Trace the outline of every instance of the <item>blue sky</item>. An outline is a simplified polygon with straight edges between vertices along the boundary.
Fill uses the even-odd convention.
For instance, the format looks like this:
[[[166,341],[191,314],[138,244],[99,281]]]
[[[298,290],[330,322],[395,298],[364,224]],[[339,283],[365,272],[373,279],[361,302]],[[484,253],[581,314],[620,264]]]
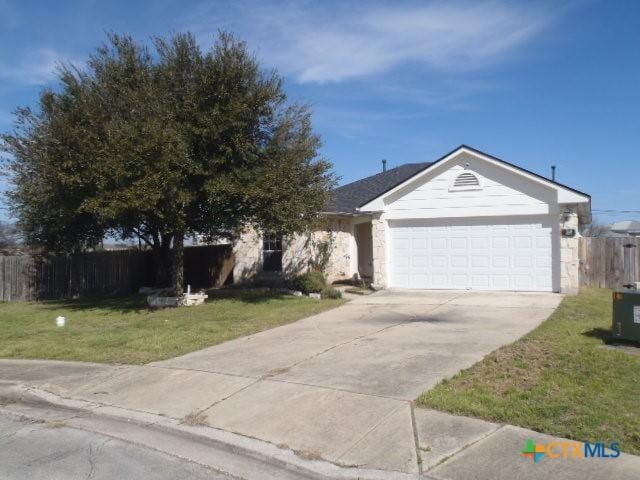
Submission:
[[[230,30],[245,39],[266,68],[276,67],[285,77],[290,98],[312,104],[316,129],[324,140],[323,155],[333,162],[342,184],[380,171],[380,159],[387,158],[390,165],[434,160],[463,142],[546,176],[552,164],[558,165],[558,180],[592,195],[595,217],[605,222],[640,217],[640,214],[601,213],[605,210],[640,210],[640,114],[640,3],[635,0],[551,2],[462,1],[319,2],[219,1],[62,1],[50,2],[0,0],[0,131],[11,129],[11,112],[17,105],[33,105],[43,87],[55,84],[54,68],[58,60],[80,64],[105,38],[105,32],[129,33],[141,40],[187,30],[194,32],[204,49],[212,43],[218,29]],[[0,218],[9,216],[3,208]]]

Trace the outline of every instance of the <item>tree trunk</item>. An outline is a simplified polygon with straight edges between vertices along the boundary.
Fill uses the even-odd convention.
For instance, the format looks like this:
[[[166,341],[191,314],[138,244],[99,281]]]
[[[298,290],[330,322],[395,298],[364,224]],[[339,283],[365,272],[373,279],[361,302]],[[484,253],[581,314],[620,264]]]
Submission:
[[[171,285],[176,296],[180,295],[184,293],[184,232],[176,232],[173,237],[173,243],[171,271]]]
[[[153,249],[155,264],[155,281],[157,287],[168,287],[172,285],[171,280],[172,263],[171,250],[171,244],[172,236],[168,235],[154,235]]]

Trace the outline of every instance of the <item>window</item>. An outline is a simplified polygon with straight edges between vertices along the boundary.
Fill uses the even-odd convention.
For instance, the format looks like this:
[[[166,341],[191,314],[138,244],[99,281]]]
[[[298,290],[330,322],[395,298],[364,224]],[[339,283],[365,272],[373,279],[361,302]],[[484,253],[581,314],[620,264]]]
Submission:
[[[265,233],[263,240],[263,271],[282,271],[282,236],[272,233]]]
[[[469,172],[465,172],[457,176],[453,184],[453,189],[475,189],[480,188],[480,185],[478,177],[472,173]]]

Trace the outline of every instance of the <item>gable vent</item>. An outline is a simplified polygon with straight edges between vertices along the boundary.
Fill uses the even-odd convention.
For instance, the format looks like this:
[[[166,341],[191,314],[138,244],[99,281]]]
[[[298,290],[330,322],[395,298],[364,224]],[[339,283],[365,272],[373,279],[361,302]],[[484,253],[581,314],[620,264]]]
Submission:
[[[475,175],[471,173],[466,172],[461,174],[455,179],[454,184],[454,188],[475,187],[479,186],[479,180]]]

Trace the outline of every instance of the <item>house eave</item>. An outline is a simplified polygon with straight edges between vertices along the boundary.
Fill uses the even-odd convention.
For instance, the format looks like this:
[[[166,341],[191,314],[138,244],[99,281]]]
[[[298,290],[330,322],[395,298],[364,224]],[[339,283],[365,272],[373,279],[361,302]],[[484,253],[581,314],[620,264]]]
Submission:
[[[344,216],[357,218],[359,217],[368,216],[369,212],[361,212],[357,211],[359,212],[319,212],[319,215],[326,216],[339,216],[344,217]]]
[[[590,195],[554,181],[546,178],[540,175],[501,159],[485,153],[472,147],[461,145],[423,169],[417,172],[412,176],[377,196],[360,205],[357,209],[363,211],[379,211],[380,208],[366,210],[367,206],[381,201],[432,170],[461,153],[466,153],[496,164],[523,176],[531,180],[555,189],[559,191],[568,191],[582,199],[571,203],[587,203],[590,205],[591,199]]]

